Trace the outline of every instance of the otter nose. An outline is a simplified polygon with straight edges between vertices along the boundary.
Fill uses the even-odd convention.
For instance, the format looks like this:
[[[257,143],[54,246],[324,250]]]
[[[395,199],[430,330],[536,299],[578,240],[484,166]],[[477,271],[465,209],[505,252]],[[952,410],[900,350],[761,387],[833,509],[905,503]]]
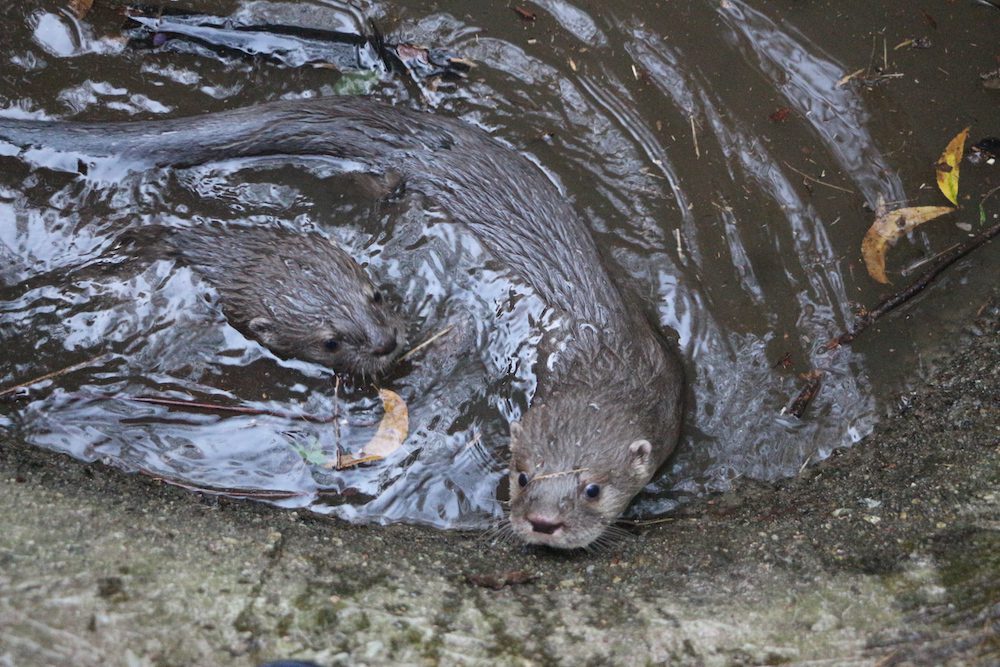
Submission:
[[[534,532],[551,535],[564,526],[564,522],[553,521],[548,518],[535,515],[526,517],[526,518],[531,525]]]
[[[375,341],[372,350],[375,355],[380,356],[385,356],[394,352],[398,346],[398,340],[396,335],[394,332],[393,334],[389,334]]]

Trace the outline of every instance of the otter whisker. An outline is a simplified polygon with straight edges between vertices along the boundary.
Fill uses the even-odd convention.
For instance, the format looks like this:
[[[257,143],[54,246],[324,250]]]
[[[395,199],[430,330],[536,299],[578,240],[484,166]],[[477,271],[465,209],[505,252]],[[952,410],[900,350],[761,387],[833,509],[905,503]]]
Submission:
[[[573,470],[559,471],[536,475],[532,479],[531,481],[535,481],[552,478],[580,473],[586,473],[590,471],[590,468],[578,468]]]
[[[493,544],[500,544],[504,546],[509,546],[517,541],[517,539],[509,520],[503,519],[491,526],[481,534],[480,541]]]

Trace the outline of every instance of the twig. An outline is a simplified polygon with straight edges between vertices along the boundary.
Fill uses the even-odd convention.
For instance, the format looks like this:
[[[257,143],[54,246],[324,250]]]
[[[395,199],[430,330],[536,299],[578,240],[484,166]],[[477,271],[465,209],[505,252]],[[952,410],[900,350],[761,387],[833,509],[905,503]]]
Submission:
[[[700,159],[700,151],[699,146],[694,115],[690,115],[690,121],[696,159]]]
[[[675,517],[665,517],[664,518],[654,519],[636,519],[632,520],[624,519],[620,519],[617,523],[623,523],[634,526],[646,526],[677,521]]]
[[[335,420],[337,415],[326,417],[304,414],[296,414],[280,411],[242,406],[230,406],[179,399],[173,399],[141,396],[137,397],[123,396],[108,396],[107,398],[128,402],[137,402],[163,406],[171,408],[182,408],[190,410],[202,410],[214,412],[226,412],[246,415],[261,416],[271,416],[284,419],[297,420],[320,424],[329,423]]]
[[[900,273],[905,276],[909,275],[916,272],[920,268],[937,261],[960,246],[960,244],[956,243],[932,257],[921,260],[912,266],[907,268],[901,269]]]
[[[56,371],[51,372],[28,381],[0,390],[0,397],[4,396],[26,387],[51,379],[61,376],[82,368],[101,363],[115,356],[109,352],[92,359],[72,365]]]
[[[865,72],[865,68],[861,68],[851,73],[846,75],[836,82],[836,87],[838,88],[842,87],[851,80],[856,77]]]
[[[413,348],[400,357],[399,361],[405,360],[419,351],[425,348],[439,338],[450,332],[454,325],[448,325],[448,326]]]
[[[144,469],[139,469],[139,473],[160,482],[188,490],[214,495],[222,495],[234,497],[267,500],[281,500],[305,496],[305,493],[279,490],[260,490],[237,488],[223,488],[209,487],[183,481]]]
[[[860,318],[851,331],[844,333],[830,341],[826,346],[826,350],[833,350],[841,345],[851,343],[856,337],[880,318],[904,303],[925,288],[942,272],[957,261],[989,241],[1000,232],[1000,222],[976,236],[970,241],[960,246],[950,253],[942,257],[938,263],[923,273],[912,283],[904,289],[888,297],[882,301],[873,309]]]
[[[806,384],[789,406],[781,412],[785,414],[790,414],[796,418],[800,419],[809,405],[818,393],[820,389],[823,372],[819,370],[815,369],[803,375]]]
[[[787,162],[783,162],[787,167],[809,181],[843,192],[850,194],[854,194],[854,191],[828,183],[810,176],[804,172],[797,169]]]
[[[1000,186],[996,186],[987,192],[981,199],[979,205],[982,206],[986,201],[1000,190]]]

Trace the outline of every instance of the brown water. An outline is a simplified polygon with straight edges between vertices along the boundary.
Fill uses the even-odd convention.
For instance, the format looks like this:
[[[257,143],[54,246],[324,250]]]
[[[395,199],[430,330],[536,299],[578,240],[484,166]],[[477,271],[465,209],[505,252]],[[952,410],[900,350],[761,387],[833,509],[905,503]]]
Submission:
[[[1000,12],[970,3],[787,2],[723,0],[523,3],[538,19],[524,22],[504,3],[433,2],[347,3],[318,0],[287,3],[190,2],[193,10],[357,32],[371,19],[401,39],[449,48],[479,64],[467,81],[423,89],[399,80],[187,53],[129,51],[117,40],[120,18],[99,0],[84,23],[44,2],[20,2],[0,13],[0,108],[8,115],[107,120],[183,115],[283,98],[360,92],[462,118],[530,156],[561,186],[588,220],[617,277],[631,284],[664,325],[678,331],[692,391],[687,426],[677,455],[636,504],[636,514],[660,514],[693,494],[724,490],[737,477],[777,479],[862,438],[940,351],[950,345],[996,284],[998,253],[990,246],[950,270],[937,286],[850,348],[826,355],[820,347],[850,324],[856,303],[873,305],[885,292],[866,275],[857,250],[877,201],[942,204],[933,187],[933,164],[950,137],[971,123],[973,138],[1000,134],[997,93],[981,89],[977,74],[996,67]],[[496,490],[506,464],[503,433],[530,398],[535,343],[547,314],[528,288],[515,282],[430,200],[372,201],[333,162],[242,162],[128,176],[79,178],[0,156],[0,388],[109,353],[110,359],[44,383],[0,409],[0,427],[43,447],[200,487],[278,492],[279,502],[362,521],[414,521],[445,527],[481,527],[502,513]],[[147,223],[181,224],[203,220],[238,221],[325,232],[349,248],[403,305],[416,341],[451,325],[453,332],[385,380],[409,405],[411,433],[403,448],[379,465],[337,473],[310,461],[370,439],[381,413],[373,387],[335,390],[330,374],[311,364],[280,360],[227,325],[210,290],[188,271],[164,261],[142,266],[114,254],[114,234]],[[973,197],[963,213],[913,234],[889,254],[892,277],[966,238],[955,222],[979,225],[978,198],[1000,179],[994,168],[964,168],[961,189]],[[179,411],[121,400],[132,395],[174,397],[339,418],[323,425],[282,417]],[[780,413],[803,385],[797,374],[816,368],[825,371],[822,389],[801,420]],[[872,85],[836,85],[844,75],[887,59],[892,76]],[[931,49],[892,48],[911,37],[930,37]],[[769,118],[779,107],[791,110],[783,122]]]

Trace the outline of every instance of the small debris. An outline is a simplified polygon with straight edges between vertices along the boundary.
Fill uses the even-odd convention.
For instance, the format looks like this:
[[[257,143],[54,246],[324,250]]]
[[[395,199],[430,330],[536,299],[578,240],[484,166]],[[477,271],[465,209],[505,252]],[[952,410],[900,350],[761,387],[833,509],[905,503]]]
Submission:
[[[986,137],[970,147],[966,154],[966,161],[973,165],[979,166],[981,165],[994,166],[1000,156],[1000,138],[992,137]],[[1000,82],[1000,76],[998,76],[998,82]]]
[[[784,370],[787,370],[793,367],[794,363],[791,352],[786,352],[781,359],[778,360],[771,368],[780,368]]]
[[[527,22],[534,22],[538,16],[534,12],[527,9],[523,7],[518,6],[513,8],[513,11],[523,20]]]
[[[931,48],[932,44],[931,40],[927,37],[920,37],[916,38],[909,38],[898,44],[894,48],[895,51],[903,48],[922,49],[926,49]]]
[[[801,379],[805,380],[806,384],[797,396],[788,407],[782,410],[782,414],[790,414],[800,420],[808,406],[818,393],[821,386],[822,371],[815,369],[801,375]]]
[[[93,6],[94,0],[69,0],[68,7],[75,17],[82,20],[89,12]]]
[[[788,107],[781,107],[769,115],[769,119],[773,122],[784,122],[788,118],[791,113],[791,109]]]

